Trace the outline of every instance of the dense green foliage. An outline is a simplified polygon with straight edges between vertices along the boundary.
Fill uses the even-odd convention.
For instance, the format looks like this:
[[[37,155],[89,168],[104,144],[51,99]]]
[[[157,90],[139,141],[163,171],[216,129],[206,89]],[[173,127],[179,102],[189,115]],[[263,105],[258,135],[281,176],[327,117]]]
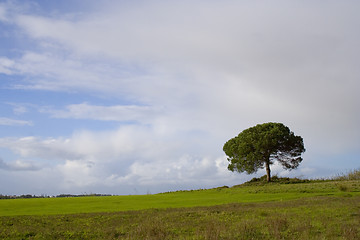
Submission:
[[[188,191],[140,196],[96,197],[49,199],[29,199],[1,200],[0,239],[230,239],[360,239],[360,181],[329,181],[288,184],[271,183],[264,185],[241,185],[230,188],[224,187],[208,190]],[[64,214],[67,210],[76,212],[76,208],[80,208],[79,212],[86,212],[86,207],[90,208],[88,213]],[[45,208],[35,207],[36,201]],[[19,203],[23,204],[22,209],[16,209]],[[133,211],[128,208],[138,209],[143,207],[143,210]],[[50,205],[58,207],[57,213]],[[18,214],[10,214],[12,210]],[[228,204],[220,204],[226,202],[230,199]],[[22,215],[32,213],[34,215]]]
[[[271,182],[273,183],[288,184],[304,183],[315,182],[314,180],[305,179],[295,178],[283,177],[279,177],[275,175],[276,176],[272,176]],[[256,177],[247,182],[246,182],[241,185],[263,185],[268,184],[266,175],[263,176],[258,178],[256,178]]]
[[[243,131],[237,136],[229,140],[224,144],[223,149],[228,158],[229,164],[228,169],[231,171],[245,172],[249,174],[255,173],[259,169],[265,167],[267,172],[267,182],[271,180],[270,167],[276,160],[286,169],[294,169],[298,167],[302,160],[301,154],[306,151],[305,150],[302,137],[293,135],[295,134],[289,130],[290,129],[281,123],[267,123],[263,124],[259,124]]]

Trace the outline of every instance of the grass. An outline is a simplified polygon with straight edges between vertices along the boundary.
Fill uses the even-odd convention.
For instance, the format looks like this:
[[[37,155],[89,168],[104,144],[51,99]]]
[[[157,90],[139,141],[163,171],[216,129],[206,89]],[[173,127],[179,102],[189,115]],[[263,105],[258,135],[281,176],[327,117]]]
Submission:
[[[311,181],[286,183],[287,179],[282,179],[269,184],[262,184],[257,181],[229,188],[223,187],[206,190],[182,191],[150,195],[130,196],[95,197],[26,199],[0,200],[0,239],[360,239],[360,180],[326,181]]]
[[[88,213],[84,214],[15,216],[0,217],[0,239],[7,239],[360,239],[360,196],[320,196],[294,200],[251,203],[237,203],[206,207],[153,209],[107,213]]]
[[[202,206],[211,206],[232,203],[263,202],[270,201],[281,201],[308,197],[329,195],[336,196],[340,196],[344,194],[344,188],[353,195],[360,195],[360,181],[352,180],[354,181],[335,181],[294,184],[279,184],[275,183],[264,185],[242,185],[229,188],[220,188],[205,190],[185,191],[148,195],[117,196],[101,197],[56,198],[16,199],[8,199],[0,200],[0,216],[32,215],[67,214],[100,212],[111,212],[135,210],[140,210],[152,208],[160,209],[169,208],[191,207]]]

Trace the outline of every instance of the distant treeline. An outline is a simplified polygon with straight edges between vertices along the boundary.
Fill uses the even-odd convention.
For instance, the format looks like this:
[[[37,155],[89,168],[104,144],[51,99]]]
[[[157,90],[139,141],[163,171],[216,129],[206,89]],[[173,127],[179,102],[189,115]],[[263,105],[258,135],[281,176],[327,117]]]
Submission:
[[[4,195],[0,194],[0,199],[18,199],[37,198],[57,198],[76,197],[92,197],[97,196],[95,197],[108,196],[113,196],[109,194],[82,194],[78,195],[70,194],[62,194],[54,196],[42,195],[39,196],[35,195],[25,194],[27,195],[18,195],[20,196],[14,195]]]

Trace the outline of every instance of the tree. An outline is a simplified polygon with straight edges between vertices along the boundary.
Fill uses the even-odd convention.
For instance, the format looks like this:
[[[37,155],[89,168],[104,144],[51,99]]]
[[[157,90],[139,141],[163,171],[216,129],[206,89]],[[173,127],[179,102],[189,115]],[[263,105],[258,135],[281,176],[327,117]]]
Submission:
[[[298,167],[302,160],[301,154],[305,152],[305,150],[302,137],[293,135],[289,128],[281,123],[271,123],[259,124],[243,131],[237,136],[227,141],[224,145],[223,149],[228,158],[229,163],[228,168],[230,171],[245,172],[248,174],[256,173],[258,169],[266,168],[267,178],[267,182],[271,181],[270,165],[277,161],[282,165],[284,169],[294,169]]]

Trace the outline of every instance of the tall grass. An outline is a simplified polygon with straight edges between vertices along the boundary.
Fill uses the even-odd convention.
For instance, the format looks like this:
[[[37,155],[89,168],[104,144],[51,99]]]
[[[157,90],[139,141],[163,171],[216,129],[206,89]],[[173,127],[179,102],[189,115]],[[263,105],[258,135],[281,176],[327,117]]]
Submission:
[[[341,181],[352,180],[360,180],[360,169],[354,169],[356,170],[352,170],[346,173],[340,174],[339,175],[334,177],[333,180]]]

